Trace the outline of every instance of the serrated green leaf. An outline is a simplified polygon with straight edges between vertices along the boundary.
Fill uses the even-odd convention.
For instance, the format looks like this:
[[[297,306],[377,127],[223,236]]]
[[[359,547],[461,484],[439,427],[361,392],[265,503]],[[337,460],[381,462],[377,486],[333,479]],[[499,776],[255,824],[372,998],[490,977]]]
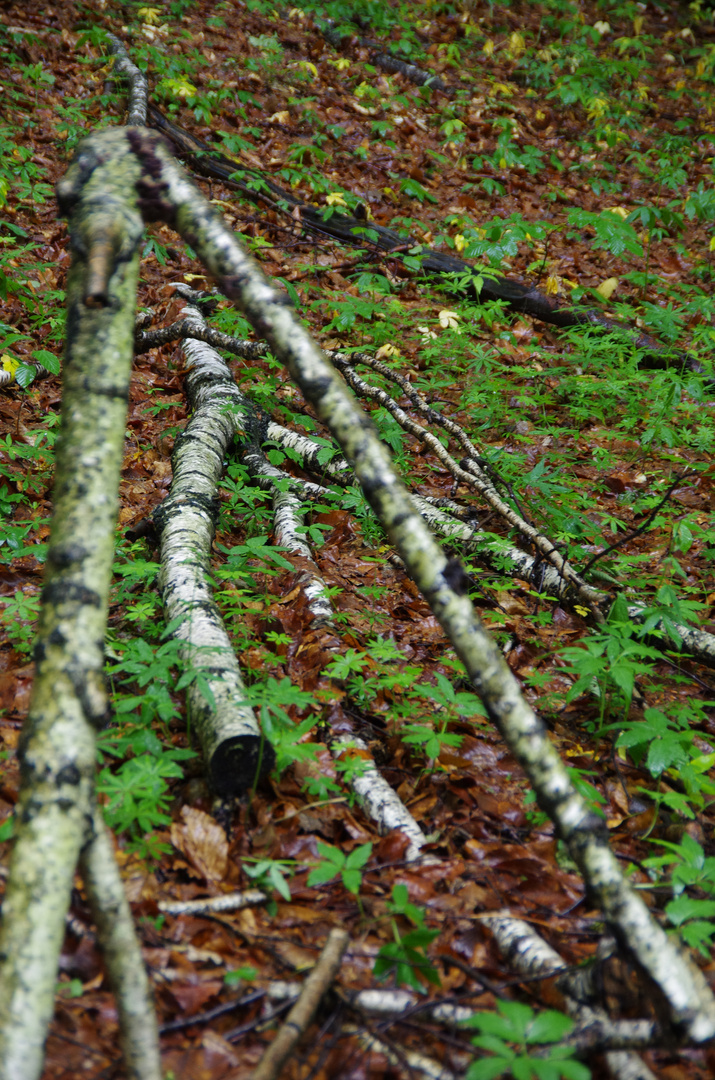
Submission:
[[[327,860],[340,870],[346,865],[346,857],[340,849],[332,845],[329,845],[318,841],[317,846],[318,853],[323,859]]]
[[[563,1013],[553,1010],[545,1010],[537,1015],[527,1028],[527,1043],[542,1043],[557,1042],[573,1029],[573,1021]]]
[[[365,865],[371,856],[373,844],[369,842],[358,847],[348,854],[345,863],[346,869],[355,870],[360,868]]]
[[[345,888],[354,895],[358,895],[362,881],[362,876],[359,870],[355,869],[346,869],[342,871],[342,880]]]
[[[23,389],[30,385],[37,378],[37,369],[33,366],[22,363],[18,366],[15,372],[15,382]]]
[[[309,887],[325,884],[335,878],[340,871],[333,863],[325,862],[313,868],[310,872],[307,879],[307,883]]]
[[[32,357],[45,367],[52,374],[59,374],[60,370],[60,359],[47,350],[41,349],[32,351]]]
[[[505,1073],[509,1068],[509,1061],[501,1057],[486,1057],[472,1063],[469,1067],[466,1074],[465,1080],[494,1080]]]

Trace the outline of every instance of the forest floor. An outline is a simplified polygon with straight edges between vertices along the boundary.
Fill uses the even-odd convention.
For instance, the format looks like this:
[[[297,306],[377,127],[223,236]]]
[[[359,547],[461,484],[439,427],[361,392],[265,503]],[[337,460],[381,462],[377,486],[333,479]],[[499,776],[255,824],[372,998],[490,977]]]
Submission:
[[[464,557],[472,598],[583,792],[606,821],[613,850],[666,926],[679,926],[715,983],[715,672],[681,650],[676,630],[651,639],[629,618],[622,598],[644,602],[656,617],[715,633],[713,302],[715,25],[701,4],[564,2],[299,4],[288,11],[266,0],[167,0],[150,5],[56,1],[50,5],[0,3],[0,368],[17,379],[0,388],[0,596],[3,620],[0,647],[0,856],[6,866],[20,777],[15,752],[31,694],[32,645],[51,510],[53,448],[59,424],[62,379],[56,373],[27,383],[33,360],[58,371],[64,336],[64,287],[71,250],[52,192],[84,135],[124,121],[125,99],[99,31],[111,30],[147,75],[151,99],[172,121],[311,205],[363,218],[368,233],[362,250],[301,230],[301,216],[253,204],[219,180],[196,179],[268,275],[278,279],[322,347],[372,351],[468,433],[510,501],[580,569],[602,554],[585,576],[615,601],[605,625],[593,626],[586,607],[559,603],[472,552]],[[163,633],[156,548],[140,530],[169,491],[173,442],[187,421],[180,347],[175,343],[137,355],[130,398],[107,653],[116,723],[104,733],[98,783],[155,989],[166,1070],[178,1080],[247,1078],[269,1040],[270,987],[302,978],[336,924],[351,934],[337,989],[283,1074],[291,1078],[420,1076],[404,1054],[418,1050],[454,1076],[478,1076],[484,1050],[414,1007],[389,1021],[350,1013],[349,993],[374,986],[407,986],[418,1005],[446,1001],[492,1014],[499,1000],[560,1010],[564,1001],[553,981],[524,981],[501,954],[483,918],[503,910],[530,923],[573,967],[595,959],[604,926],[546,818],[529,799],[522,773],[487,719],[436,619],[404,571],[358,491],[341,491],[309,509],[307,536],[336,608],[332,627],[316,628],[300,585],[301,564],[274,545],[271,503],[237,460],[228,462],[214,547],[215,592],[257,708],[277,734],[283,764],[244,801],[218,812],[189,738],[175,650]],[[119,1076],[117,1016],[80,888],[63,952],[56,1014],[47,1049],[46,1078]],[[481,303],[415,271],[421,244],[532,285],[560,305],[592,308],[670,347],[671,367],[647,368],[634,335],[556,328],[493,300]],[[380,405],[363,401],[413,491],[462,503],[482,531],[519,545],[518,534]],[[403,833],[382,834],[355,799],[346,762],[335,762],[328,746],[335,735],[357,735],[428,838],[429,860],[410,865]],[[189,248],[167,226],[151,225],[143,254],[139,302],[158,328],[181,314],[172,282],[212,288]],[[238,383],[274,420],[303,434],[330,439],[274,359],[237,360],[226,355]],[[651,989],[621,956],[600,960],[602,1004],[613,1017],[656,1016]],[[253,887],[268,891],[270,903],[224,914],[164,914],[157,905]],[[659,1049],[644,1055],[658,1077],[712,1076],[712,1052]],[[441,78],[444,89],[421,87],[379,68],[371,41]],[[370,221],[403,232],[406,250],[384,253],[370,243]],[[224,300],[210,325],[255,341],[247,322]],[[421,418],[401,391],[369,370],[362,377],[389,391],[417,422]],[[327,15],[347,28],[338,52],[318,30]],[[300,463],[273,445],[268,460],[300,477]],[[677,349],[700,359],[705,375],[678,364]],[[595,1075],[607,1075],[602,1055],[585,1059]]]

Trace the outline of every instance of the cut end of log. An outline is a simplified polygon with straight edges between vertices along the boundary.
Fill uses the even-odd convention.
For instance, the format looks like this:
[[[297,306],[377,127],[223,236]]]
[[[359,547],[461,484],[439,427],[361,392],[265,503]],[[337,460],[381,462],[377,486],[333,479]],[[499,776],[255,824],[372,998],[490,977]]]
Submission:
[[[272,746],[267,740],[256,735],[231,737],[220,743],[211,757],[209,768],[210,781],[216,793],[223,797],[243,795],[253,786],[257,779],[268,774],[275,764],[275,753]]]

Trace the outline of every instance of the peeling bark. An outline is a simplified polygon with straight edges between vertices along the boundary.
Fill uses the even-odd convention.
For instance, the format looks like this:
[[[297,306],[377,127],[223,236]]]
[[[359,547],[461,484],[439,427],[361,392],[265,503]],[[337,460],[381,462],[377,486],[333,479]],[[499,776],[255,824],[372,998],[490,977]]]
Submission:
[[[417,1074],[425,1077],[429,1080],[457,1080],[454,1074],[443,1065],[421,1053],[401,1047],[397,1049],[370,1033],[351,1026],[345,1025],[342,1031],[354,1034],[364,1049],[383,1055],[393,1067],[405,1066],[410,1074]]]
[[[194,415],[176,443],[172,459],[174,475],[169,495],[156,514],[161,536],[161,559],[160,586],[169,624],[179,621],[173,632],[184,644],[181,655],[185,665],[199,676],[190,683],[187,695],[191,719],[199,739],[209,778],[215,790],[222,795],[243,793],[254,783],[258,775],[271,769],[274,759],[273,749],[262,735],[244,685],[235,653],[212,595],[208,572],[216,509],[216,492],[228,448],[247,421],[251,406],[237,387],[224,361],[211,347],[188,337],[182,344],[187,370],[186,393]],[[198,321],[197,309],[190,309],[186,316]]]
[[[299,556],[305,564],[299,576],[298,581],[308,600],[308,607],[313,617],[313,627],[332,625],[333,618],[333,609],[327,593],[327,586],[315,563],[311,549],[298,532],[301,525],[303,516],[301,500],[289,491],[274,490],[273,503],[275,518],[275,536],[279,545],[295,556]]]

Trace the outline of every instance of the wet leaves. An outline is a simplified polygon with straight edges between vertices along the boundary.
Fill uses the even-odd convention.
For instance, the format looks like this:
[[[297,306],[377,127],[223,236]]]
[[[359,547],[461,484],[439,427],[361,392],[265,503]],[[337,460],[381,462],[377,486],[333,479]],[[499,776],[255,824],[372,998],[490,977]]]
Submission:
[[[315,752],[253,793],[249,806],[216,809],[197,774],[175,784],[171,824],[155,838],[165,847],[149,862],[119,838],[118,855],[154,979],[161,1020],[194,1017],[237,992],[223,976],[243,970],[245,986],[264,988],[309,971],[331,925],[347,925],[353,941],[341,974],[341,994],[374,985],[374,959],[395,936],[388,907],[395,886],[404,885],[436,940],[422,943],[447,992],[485,1009],[495,1003],[478,982],[479,973],[533,1003],[563,1004],[553,987],[514,985],[478,915],[504,908],[535,923],[571,964],[592,958],[600,928],[576,877],[496,735],[464,708],[442,724],[445,701],[414,697],[415,686],[460,680],[446,656],[442,630],[358,503],[313,507],[309,524],[325,527],[314,557],[334,596],[338,626],[314,629],[301,584],[302,566],[247,565],[252,578],[226,581],[222,604],[248,677],[288,680],[316,702],[286,706],[290,723],[321,720],[301,741]],[[161,62],[186,66],[165,90],[179,122],[202,137],[238,137],[237,162],[272,177],[306,203],[353,212],[466,258],[470,247],[564,301],[580,288],[684,344],[709,340],[710,218],[668,203],[703,180],[705,204],[713,146],[696,72],[679,90],[675,75],[693,61],[676,12],[642,12],[640,30],[618,12],[584,11],[593,50],[618,63],[616,40],[650,37],[647,92],[614,124],[608,115],[624,84],[569,98],[589,59],[568,52],[575,31],[554,31],[541,4],[419,11],[417,61],[471,96],[460,104],[379,71],[357,33],[335,53],[300,10],[273,17],[268,5],[220,7],[210,14],[182,4],[182,37],[159,32],[177,24],[168,3],[133,22],[129,41],[158,82]],[[372,348],[428,395],[432,405],[466,425],[503,478],[581,563],[641,525],[676,473],[693,468],[653,526],[601,565],[608,575],[652,594],[667,580],[704,605],[701,626],[714,630],[708,527],[714,500],[708,397],[657,372],[638,376],[628,349],[611,344],[587,357],[555,330],[441,293],[413,277],[410,264],[366,245],[365,255],[300,233],[301,213],[260,212],[217,181],[206,187],[265,268],[296,288],[300,312],[325,346]],[[1,351],[26,362],[38,351],[61,355],[61,296],[69,255],[49,192],[84,131],[120,115],[121,99],[89,97],[102,91],[96,50],[72,6],[61,0],[45,12],[10,4],[3,12],[2,98],[32,151],[37,170],[7,201],[2,252],[20,228],[31,249],[11,259],[0,334],[20,335]],[[588,637],[587,612],[552,605],[525,581],[504,578],[472,560],[473,595],[530,698],[538,702],[561,754],[601,790],[614,846],[640,886],[652,884],[642,866],[658,838],[677,844],[690,827],[709,845],[713,814],[704,804],[694,822],[674,810],[685,796],[679,775],[648,772],[649,747],[639,760],[612,745],[619,734],[601,729],[601,699],[585,693],[567,705],[563,653]],[[15,548],[0,570],[2,599],[39,594],[51,483],[51,445],[59,404],[59,381],[50,379],[0,393],[2,487]],[[137,358],[131,392],[119,524],[141,529],[167,492],[173,443],[186,421],[177,348],[171,346]],[[117,1020],[93,940],[85,898],[78,892],[73,909],[87,935],[66,941],[57,1014],[48,1052],[47,1076],[102,1075],[116,1058]],[[261,1054],[266,1003],[254,1002],[240,1014],[165,1035],[166,1065],[178,1079],[246,1077]],[[352,796],[324,742],[332,734],[361,734],[370,749],[346,754],[342,766],[374,759],[428,837],[434,866],[406,867],[407,838],[400,831],[381,836]],[[17,798],[19,727],[29,705],[31,619],[7,621],[0,657],[0,726],[3,760],[0,815],[7,819]],[[646,724],[646,705],[661,710],[699,701],[698,748],[705,762],[715,736],[708,673],[675,654],[655,666],[622,722]],[[167,285],[200,269],[166,226],[152,226],[139,303],[167,323],[179,313]],[[385,1056],[327,1036],[324,1048],[308,1039],[286,1075],[395,1076]],[[266,871],[273,904],[219,916],[161,916],[159,899],[193,899],[256,885],[248,870],[267,865],[291,888],[290,904]],[[234,363],[237,376],[279,423],[319,432],[300,393],[264,361]],[[271,533],[262,502],[240,478],[223,496],[216,552]],[[109,627],[119,642],[159,621],[139,574],[113,602]],[[614,1015],[649,1015],[648,993],[617,957],[603,968],[604,998]],[[447,471],[406,438],[403,468],[421,494],[461,499]],[[398,1038],[444,1061],[455,1050],[435,1032],[403,1026]],[[176,746],[186,745],[186,721],[173,716],[156,730]],[[95,18],[121,34],[127,14],[109,4]],[[427,732],[428,756],[400,736],[406,722]],[[504,537],[507,530],[472,499],[478,526]],[[667,1059],[664,1076],[694,1075],[704,1064]],[[20,69],[40,63],[56,80],[33,82]],[[680,170],[673,182],[653,170],[660,154]],[[150,535],[121,565],[153,557]],[[400,646],[400,661],[379,659],[378,640]],[[704,60],[707,25],[692,24]],[[662,889],[647,893],[656,909],[670,898]],[[659,740],[681,746],[672,724]],[[386,46],[391,36],[376,26],[369,30]],[[403,941],[411,928],[397,915]]]

